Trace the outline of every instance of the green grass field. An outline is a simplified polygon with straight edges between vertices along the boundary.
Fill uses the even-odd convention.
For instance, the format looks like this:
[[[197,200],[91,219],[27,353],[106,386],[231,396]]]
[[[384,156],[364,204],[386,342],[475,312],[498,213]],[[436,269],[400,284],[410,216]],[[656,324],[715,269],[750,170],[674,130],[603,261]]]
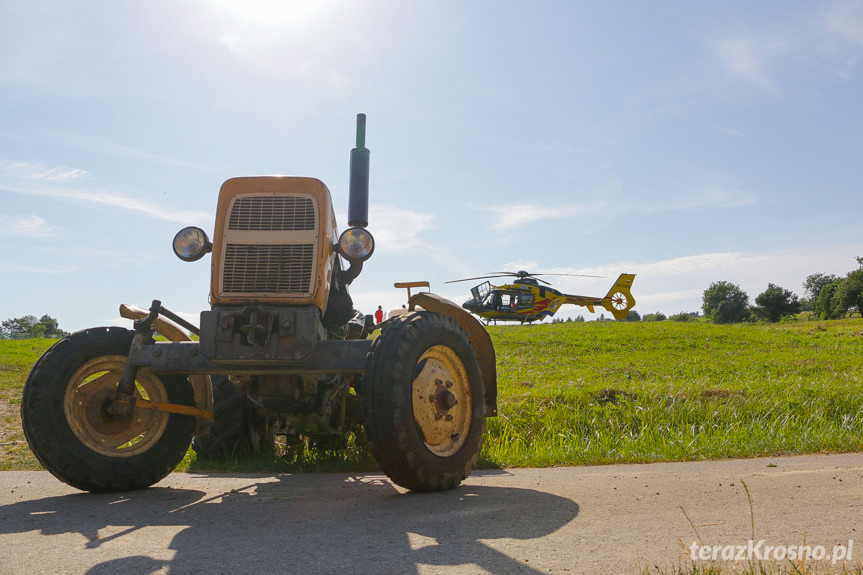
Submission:
[[[859,450],[863,444],[863,319],[828,322],[801,322],[772,325],[716,325],[702,322],[586,323],[490,328],[498,356],[500,418],[490,420],[484,458],[503,466],[538,466],[679,460]]]
[[[0,340],[0,470],[36,469],[40,467],[28,447],[20,424],[20,402],[23,385],[34,363],[56,340],[30,339],[32,340]]]
[[[702,322],[572,323],[526,326],[494,326],[489,328],[497,352],[499,385],[499,417],[488,420],[488,431],[481,459],[485,467],[544,466],[680,460],[862,450],[863,442],[863,319],[823,322],[804,321],[779,324],[716,325]],[[0,470],[39,468],[24,440],[18,415],[21,388],[32,364],[52,342],[47,340],[0,341]],[[320,460],[305,460],[290,466],[272,461],[257,461],[246,469],[261,471],[269,469],[368,469],[369,459],[359,449]],[[190,454],[180,469],[207,469]]]

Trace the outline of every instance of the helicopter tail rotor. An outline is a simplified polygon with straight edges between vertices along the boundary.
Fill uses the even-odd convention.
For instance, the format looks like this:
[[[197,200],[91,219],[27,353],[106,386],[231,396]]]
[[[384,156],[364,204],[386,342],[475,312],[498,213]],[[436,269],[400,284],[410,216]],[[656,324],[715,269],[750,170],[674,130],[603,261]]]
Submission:
[[[615,319],[619,320],[626,319],[631,308],[635,306],[635,300],[630,291],[630,289],[634,280],[635,274],[621,274],[606,296],[601,301],[601,305],[611,312]]]

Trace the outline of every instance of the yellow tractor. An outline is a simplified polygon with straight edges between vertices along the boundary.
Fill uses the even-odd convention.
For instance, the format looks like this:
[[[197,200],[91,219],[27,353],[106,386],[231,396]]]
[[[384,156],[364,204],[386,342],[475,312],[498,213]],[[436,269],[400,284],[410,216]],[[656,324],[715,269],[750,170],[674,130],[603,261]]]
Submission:
[[[173,249],[180,259],[193,262],[211,253],[210,309],[200,313],[200,329],[155,301],[148,310],[123,305],[120,314],[134,321],[134,330],[112,327],[87,328],[55,343],[36,363],[25,385],[21,407],[23,426],[29,445],[43,466],[63,482],[88,492],[144,489],[168,475],[182,459],[191,443],[201,457],[237,456],[271,449],[278,437],[286,446],[338,447],[349,434],[365,434],[372,454],[392,481],[414,492],[454,488],[471,472],[481,448],[486,417],[496,415],[495,353],[486,331],[475,318],[455,304],[426,291],[408,295],[408,312],[378,324],[355,310],[348,289],[374,250],[374,240],[368,229],[369,150],[365,146],[365,114],[357,117],[357,145],[352,151],[347,231],[338,235],[330,191],[315,178],[274,176],[233,178],[221,185],[212,241],[201,228],[187,227],[174,236]]]

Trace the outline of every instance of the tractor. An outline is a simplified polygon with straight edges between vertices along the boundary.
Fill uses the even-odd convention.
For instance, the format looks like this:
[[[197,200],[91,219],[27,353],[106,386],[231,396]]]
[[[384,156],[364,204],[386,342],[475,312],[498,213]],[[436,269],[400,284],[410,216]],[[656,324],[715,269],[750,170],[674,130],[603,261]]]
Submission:
[[[187,226],[173,237],[174,254],[186,262],[211,256],[210,310],[201,311],[199,328],[154,300],[148,309],[121,304],[121,316],[133,320],[134,329],[103,327],[81,330],[57,342],[36,362],[24,386],[20,413],[27,441],[41,464],[61,481],[87,492],[108,492],[144,489],[163,479],[182,461],[190,445],[203,457],[238,456],[273,449],[273,445],[330,448],[344,444],[348,436],[363,437],[372,455],[393,482],[411,491],[436,491],[454,488],[472,472],[481,449],[486,418],[497,414],[495,352],[483,325],[461,307],[426,290],[410,291],[428,282],[396,283],[408,289],[407,311],[378,324],[355,309],[348,289],[376,247],[368,229],[369,151],[365,146],[366,116],[357,115],[356,147],[351,150],[347,229],[339,235],[330,190],[314,177],[273,176],[232,178],[224,182],[219,193],[212,241],[203,229]]]

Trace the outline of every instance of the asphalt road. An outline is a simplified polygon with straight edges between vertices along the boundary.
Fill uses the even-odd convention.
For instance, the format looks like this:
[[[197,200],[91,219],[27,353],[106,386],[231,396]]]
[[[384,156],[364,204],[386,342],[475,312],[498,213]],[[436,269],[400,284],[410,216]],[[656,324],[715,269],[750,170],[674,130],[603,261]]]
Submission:
[[[820,572],[859,565],[863,555],[863,454],[843,454],[726,461],[489,471],[475,473],[456,491],[419,495],[406,493],[378,474],[231,475],[173,474],[150,489],[126,494],[88,495],[65,486],[45,472],[0,472],[0,574],[237,574],[301,573],[306,574],[435,574],[636,573],[657,565],[666,572],[691,563],[691,553],[741,553],[755,559],[802,551],[805,543],[817,557],[820,548],[830,558],[808,560]],[[852,560],[833,564],[833,555],[849,553]]]

